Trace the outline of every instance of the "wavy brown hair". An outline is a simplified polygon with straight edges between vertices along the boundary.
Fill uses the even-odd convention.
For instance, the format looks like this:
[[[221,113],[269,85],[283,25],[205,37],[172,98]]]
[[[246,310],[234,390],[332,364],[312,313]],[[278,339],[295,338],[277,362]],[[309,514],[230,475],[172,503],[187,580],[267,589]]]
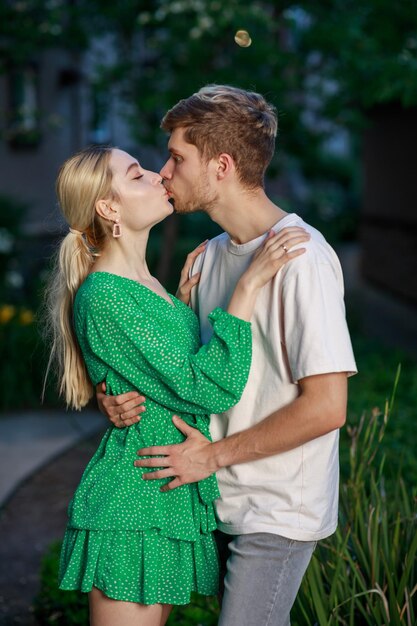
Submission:
[[[166,113],[161,123],[161,128],[170,133],[179,128],[185,128],[184,138],[187,142],[196,146],[206,161],[216,157],[223,152],[231,155],[234,160],[239,178],[243,185],[251,189],[263,187],[265,172],[273,156],[278,125],[276,110],[261,94],[225,85],[207,85],[189,97],[180,101]]]

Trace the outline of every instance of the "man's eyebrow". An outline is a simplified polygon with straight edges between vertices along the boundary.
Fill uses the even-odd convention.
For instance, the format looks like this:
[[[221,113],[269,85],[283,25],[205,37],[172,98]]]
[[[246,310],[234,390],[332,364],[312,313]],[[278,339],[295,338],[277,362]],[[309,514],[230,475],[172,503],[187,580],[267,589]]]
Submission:
[[[129,172],[132,168],[137,167],[139,168],[139,164],[138,162],[134,162],[132,163],[131,163],[127,169],[125,176],[127,176]]]

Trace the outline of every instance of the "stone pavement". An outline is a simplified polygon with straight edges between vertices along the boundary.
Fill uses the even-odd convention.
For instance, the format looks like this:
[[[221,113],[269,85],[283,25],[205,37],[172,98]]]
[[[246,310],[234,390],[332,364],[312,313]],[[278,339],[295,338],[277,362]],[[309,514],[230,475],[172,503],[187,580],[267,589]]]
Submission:
[[[4,505],[19,485],[47,463],[73,446],[78,442],[105,428],[106,420],[98,411],[90,410],[85,410],[81,412],[67,411],[63,410],[52,411],[33,411],[0,416],[0,507]]]
[[[103,432],[99,431],[92,436],[71,446],[69,450],[44,463],[44,465],[21,483],[0,511],[0,600],[0,626],[40,626],[34,614],[34,599],[39,591],[41,560],[48,550],[51,543],[62,539],[67,521],[67,508],[86,465],[97,448]],[[49,614],[53,614],[52,622],[43,619],[42,623],[63,624],[56,607],[52,607]],[[61,415],[56,415],[56,419],[60,419]]]

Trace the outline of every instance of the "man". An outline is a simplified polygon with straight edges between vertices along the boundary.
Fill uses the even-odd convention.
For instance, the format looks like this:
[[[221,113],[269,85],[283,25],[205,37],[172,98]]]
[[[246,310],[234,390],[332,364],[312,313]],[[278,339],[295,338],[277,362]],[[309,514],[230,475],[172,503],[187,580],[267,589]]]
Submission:
[[[277,122],[274,108],[258,94],[226,86],[208,86],[174,106],[163,119],[162,128],[170,133],[169,146],[170,157],[160,172],[179,214],[203,210],[226,232],[209,242],[194,264],[193,273],[200,272],[200,281],[192,297],[192,306],[200,318],[203,343],[211,336],[207,316],[215,306],[225,306],[236,282],[269,231],[295,225],[305,227],[311,236],[306,253],[281,269],[259,296],[252,321],[253,359],[248,382],[240,402],[224,414],[211,416],[212,443],[177,417],[172,418],[186,437],[183,444],[139,450],[139,455],[160,455],[134,462],[138,466],[164,468],[147,474],[147,479],[172,477],[165,490],[204,478],[216,471],[222,498],[216,503],[219,520],[219,548],[222,565],[227,568],[220,626],[289,625],[289,613],[317,541],[333,533],[337,524],[338,494],[338,434],[346,418],[347,375],[357,371],[345,319],[342,272],[336,256],[321,234],[294,214],[288,214],[266,197],[263,177],[274,151]],[[103,405],[115,425],[137,422],[137,396],[129,393],[126,399],[104,398]]]

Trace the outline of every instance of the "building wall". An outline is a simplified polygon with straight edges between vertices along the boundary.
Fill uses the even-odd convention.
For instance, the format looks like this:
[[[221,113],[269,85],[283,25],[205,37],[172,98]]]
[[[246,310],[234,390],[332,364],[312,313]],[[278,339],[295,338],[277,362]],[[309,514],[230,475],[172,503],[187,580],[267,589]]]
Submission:
[[[27,204],[29,208],[25,224],[26,234],[36,234],[56,228],[57,220],[54,209],[55,203],[54,183],[59,164],[73,151],[79,149],[83,142],[87,131],[88,110],[82,96],[83,86],[79,64],[79,59],[72,58],[66,53],[54,50],[41,54],[37,60],[37,108],[39,112],[39,142],[29,146],[15,146],[10,136],[10,111],[11,89],[10,76],[4,75],[0,76],[0,109],[3,128],[0,143],[0,193],[13,197]]]
[[[60,219],[57,211],[54,186],[59,165],[71,154],[91,143],[114,143],[121,146],[130,146],[126,119],[118,111],[124,111],[114,89],[104,94],[106,110],[105,119],[97,120],[94,114],[95,102],[93,96],[94,66],[98,54],[105,64],[106,59],[102,41],[98,40],[86,54],[70,54],[61,50],[50,50],[39,54],[34,65],[37,69],[37,108],[39,112],[40,141],[31,146],[15,146],[10,139],[10,115],[11,91],[10,76],[0,75],[0,193],[22,201],[29,206],[24,230],[26,234],[39,236],[56,234],[60,227]]]

